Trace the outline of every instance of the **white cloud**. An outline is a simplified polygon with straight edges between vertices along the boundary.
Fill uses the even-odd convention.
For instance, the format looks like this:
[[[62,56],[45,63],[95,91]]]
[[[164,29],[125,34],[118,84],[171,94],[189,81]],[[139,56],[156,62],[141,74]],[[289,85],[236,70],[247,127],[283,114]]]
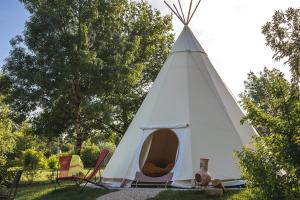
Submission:
[[[274,63],[272,59],[272,51],[265,44],[264,36],[261,33],[261,28],[266,22],[271,20],[274,11],[280,9],[285,10],[289,7],[300,7],[300,0],[208,0],[202,0],[198,9],[189,25],[197,38],[208,54],[214,66],[224,81],[236,97],[244,88],[243,82],[247,77],[247,73],[250,71],[258,72],[262,70],[264,66],[271,68],[276,67],[283,71],[288,75],[288,68],[279,63]],[[149,0],[153,7],[165,14],[170,12],[166,5],[164,5],[163,0]],[[178,36],[183,26],[175,16],[173,20],[175,34]],[[190,0],[180,0],[186,12],[187,12]],[[170,3],[177,3],[177,0],[166,0]],[[193,0],[194,7],[198,0]]]

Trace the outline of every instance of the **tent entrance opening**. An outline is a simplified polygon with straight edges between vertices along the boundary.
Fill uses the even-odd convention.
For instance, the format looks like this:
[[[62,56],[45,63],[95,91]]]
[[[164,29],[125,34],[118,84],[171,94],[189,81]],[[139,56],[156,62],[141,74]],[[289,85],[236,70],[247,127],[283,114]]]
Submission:
[[[176,160],[179,145],[179,141],[176,135],[172,130],[168,129],[159,129],[150,134],[145,141],[142,148],[139,159],[139,163],[141,171],[147,176],[154,177],[160,177],[169,173],[174,167]]]

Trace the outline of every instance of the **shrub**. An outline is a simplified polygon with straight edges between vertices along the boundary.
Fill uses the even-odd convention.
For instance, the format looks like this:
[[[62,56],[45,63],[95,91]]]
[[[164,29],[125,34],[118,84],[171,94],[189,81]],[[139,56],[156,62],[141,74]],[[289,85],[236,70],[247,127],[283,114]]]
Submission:
[[[58,157],[57,155],[54,155],[50,156],[47,160],[47,164],[48,168],[52,170],[56,170],[58,166]]]
[[[47,164],[46,158],[45,158],[44,154],[40,152],[33,149],[28,149],[24,151],[23,150],[22,161],[23,159],[24,174],[28,182],[31,183],[33,182],[35,178],[39,176],[39,169],[43,169],[46,168]]]
[[[93,144],[89,141],[85,143],[81,152],[81,158],[85,167],[90,167],[90,168],[94,167],[96,161],[101,150],[104,149],[104,148],[109,150],[110,152],[106,159],[105,160],[103,166],[107,166],[106,165],[113,153],[116,147],[115,146],[113,143],[100,143],[97,145]]]
[[[72,143],[68,142],[64,142],[64,140],[60,146],[61,153],[62,152],[70,155],[74,154],[74,151],[75,147]]]
[[[296,199],[299,195],[299,183],[297,178],[296,167],[292,165],[288,155],[285,154],[284,151],[287,142],[284,137],[277,135],[273,135],[271,136],[259,137],[255,139],[254,144],[255,149],[245,148],[240,152],[237,153],[237,155],[240,160],[240,164],[242,172],[243,178],[245,178],[247,182],[247,187],[251,189],[257,193],[256,199],[271,200],[289,200]]]
[[[50,156],[47,160],[47,165],[50,170],[50,173],[48,174],[47,175],[48,180],[51,182],[53,182],[55,179],[56,174],[56,170],[58,166],[58,157],[57,155],[54,155]]]
[[[81,158],[85,167],[91,168],[94,167],[96,161],[100,152],[100,150],[96,145],[92,144],[89,144],[84,146],[81,152]]]

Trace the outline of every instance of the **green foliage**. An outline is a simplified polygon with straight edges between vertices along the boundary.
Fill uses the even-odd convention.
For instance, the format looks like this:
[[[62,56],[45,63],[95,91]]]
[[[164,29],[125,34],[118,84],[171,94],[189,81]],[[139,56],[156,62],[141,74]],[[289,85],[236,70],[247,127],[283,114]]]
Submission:
[[[80,156],[82,160],[85,167],[90,168],[94,167],[96,161],[100,152],[100,149],[95,145],[87,145],[89,146],[84,146],[81,152],[81,154]]]
[[[146,1],[138,2],[130,2],[126,0],[87,0],[83,1],[73,0],[48,1],[22,0],[26,8],[31,14],[22,36],[18,36],[11,40],[12,50],[3,68],[4,76],[0,78],[1,90],[5,91],[7,95],[5,99],[14,111],[20,114],[13,119],[19,122],[29,117],[30,113],[35,112],[30,118],[35,134],[41,134],[51,138],[61,136],[75,137],[75,153],[79,154],[83,141],[89,138],[95,130],[108,137],[113,131],[119,136],[123,134],[145,95],[148,87],[154,79],[166,58],[173,40],[171,20],[171,16],[162,16],[159,11],[153,10]]]
[[[43,153],[39,151],[37,151],[33,149],[28,149],[24,151],[22,157],[23,165],[25,172],[24,174],[27,179],[29,183],[32,183],[37,176],[39,176],[39,169],[45,169],[47,166],[47,161]]]
[[[14,148],[15,144],[15,141],[13,135],[13,124],[9,118],[9,110],[7,106],[3,104],[2,99],[3,97],[0,96],[0,166],[4,166],[5,165],[7,161],[6,158],[7,154],[12,152]]]
[[[296,199],[300,197],[300,193],[299,180],[297,177],[297,168],[289,162],[289,158],[286,152],[287,140],[283,136],[277,135],[272,135],[270,136],[258,137],[255,139],[254,146],[255,150],[249,148],[245,148],[240,152],[236,154],[240,160],[241,169],[242,169],[243,178],[247,180],[247,185],[249,188],[256,189],[256,199],[268,200],[291,200]]]
[[[271,47],[274,52],[274,56],[275,60],[279,60],[286,59],[292,75],[292,82],[295,83],[295,87],[299,90],[300,76],[300,47],[299,43],[300,33],[300,8],[290,8],[284,12],[280,10],[276,11],[271,22],[266,23],[263,27],[262,31],[265,36],[267,45]],[[295,92],[300,93],[296,89]]]
[[[243,107],[247,112],[247,116],[241,121],[249,120],[261,136],[278,135],[282,136],[287,141],[286,144],[284,153],[289,156],[287,162],[291,162],[295,165],[299,166],[300,160],[300,147],[296,141],[300,134],[300,101],[293,96],[293,92],[292,85],[286,80],[281,72],[275,69],[271,70],[265,69],[258,76],[251,72],[248,76],[248,80],[245,83],[245,91],[240,95],[242,100],[241,101]]]
[[[269,200],[290,200],[300,198],[299,176],[300,168],[300,147],[297,140],[300,134],[300,104],[299,99],[295,98],[294,91],[294,85],[287,81],[284,76],[280,71],[275,69],[269,71],[266,67],[258,76],[251,72],[248,76],[248,80],[245,83],[245,90],[241,95],[243,108],[247,111],[246,117],[241,121],[249,120],[261,136],[254,139],[253,145],[254,149],[245,148],[236,155],[239,157],[243,177],[247,180],[247,184],[249,188],[257,193],[256,199]]]
[[[29,124],[24,122],[19,127],[14,133],[15,143],[15,148],[13,154],[11,154],[11,160],[13,160],[13,166],[23,166],[23,158],[22,156],[24,151],[28,149],[34,149],[40,151],[44,153],[47,153],[49,149],[48,144],[46,141],[46,139],[37,135],[32,134],[31,129]]]
[[[57,155],[54,155],[50,156],[47,160],[47,165],[49,169],[56,170],[58,166],[58,156]]]
[[[42,169],[46,168],[47,164],[47,161],[45,157],[42,152],[34,150],[35,149],[28,149],[23,152],[23,166],[25,170],[29,170]]]
[[[60,146],[60,149],[62,153],[70,154],[70,155],[74,154],[75,145],[68,141],[63,140],[59,146]]]
[[[109,154],[106,159],[103,165],[103,166],[107,166],[106,165],[113,153],[116,147],[115,146],[113,143],[108,143],[103,142],[98,144],[99,145],[94,144],[89,141],[85,142],[80,156],[83,162],[84,166],[90,168],[94,167],[97,159],[101,150],[106,149],[108,149],[110,153]]]
[[[51,172],[48,174],[47,175],[48,180],[51,182],[55,181],[56,173],[56,171],[58,167],[58,157],[57,155],[54,155],[50,156],[47,160],[47,166],[50,170]]]
[[[7,106],[2,101],[3,98],[0,94],[0,185],[6,183],[7,181],[7,170],[9,167],[9,163],[10,165],[8,158],[9,154],[13,153],[13,151],[15,147],[15,139],[13,133],[13,124],[11,120],[9,118],[9,110]]]

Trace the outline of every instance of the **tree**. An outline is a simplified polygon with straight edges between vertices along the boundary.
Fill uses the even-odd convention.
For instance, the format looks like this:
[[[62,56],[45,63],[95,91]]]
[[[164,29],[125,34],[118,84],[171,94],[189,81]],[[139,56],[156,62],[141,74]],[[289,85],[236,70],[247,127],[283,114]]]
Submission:
[[[5,179],[9,165],[7,158],[8,155],[13,152],[15,146],[15,142],[13,134],[13,124],[11,120],[9,118],[9,110],[7,106],[2,102],[3,98],[4,97],[0,96],[0,184],[1,186],[4,180],[5,182]]]
[[[261,137],[274,135],[278,135],[287,141],[284,152],[281,156],[285,156],[285,162],[289,162],[299,167],[300,167],[300,147],[298,144],[297,139],[300,134],[300,102],[295,100],[293,96],[292,84],[287,81],[284,77],[284,74],[275,69],[269,71],[266,67],[258,76],[251,72],[249,73],[247,82],[245,80],[245,91],[240,95],[242,106],[247,111],[246,117],[241,121],[249,120],[259,133]]]
[[[237,153],[240,162],[242,174],[244,179],[247,180],[247,186],[254,195],[253,199],[260,200],[297,200],[300,196],[299,177],[296,166],[292,164],[286,150],[289,145],[289,141],[282,135],[268,135],[270,136],[256,137],[253,143],[254,150],[250,148],[244,147],[242,151]]]
[[[267,22],[262,28],[262,32],[265,36],[266,40],[266,44],[271,47],[274,52],[273,58],[278,61],[283,59],[287,59],[286,63],[287,63],[290,69],[292,76],[292,81],[295,85],[299,91],[300,75],[300,9],[290,8],[284,12],[280,10],[276,11],[271,22]],[[300,92],[295,90],[298,94]]]
[[[294,98],[293,89],[293,84],[286,80],[283,73],[276,69],[270,70],[264,67],[264,71],[256,75],[250,71],[247,82],[245,80],[245,90],[241,95],[243,108],[247,111],[246,117],[241,121],[249,120],[261,136],[253,139],[253,149],[245,147],[241,152],[236,153],[239,158],[243,176],[247,181],[247,185],[253,190],[259,189],[255,193],[259,194],[261,199],[296,199],[300,196],[299,184],[300,160],[300,147],[297,141],[300,131],[300,102]]]
[[[248,186],[258,194],[260,199],[299,199],[300,195],[299,183],[300,167],[300,94],[299,86],[300,70],[300,9],[289,8],[286,12],[280,11],[276,11],[271,22],[269,22],[264,26],[262,31],[266,38],[266,43],[274,52],[273,58],[278,61],[285,60],[289,67],[292,75],[291,82],[285,79],[283,73],[276,69],[270,70],[266,68],[258,76],[250,71],[247,82],[245,80],[245,91],[240,95],[243,108],[246,110],[246,117],[241,121],[249,120],[261,135],[253,140],[253,149],[245,147],[242,151],[236,154],[239,158],[243,176],[247,180]]]
[[[94,132],[104,132],[112,129],[117,130],[116,125],[122,124],[124,130],[146,91],[145,86],[149,85],[156,75],[169,50],[170,46],[173,41],[173,36],[170,32],[172,27],[170,16],[163,16],[157,11],[152,10],[146,2],[137,3],[124,0],[57,0],[53,1],[21,0],[31,15],[30,19],[26,23],[24,35],[15,37],[11,42],[13,48],[3,68],[5,77],[1,79],[7,95],[6,100],[14,111],[21,114],[14,120],[19,121],[29,118],[35,133],[46,135],[51,138],[61,136],[75,137],[76,141],[76,153],[80,154],[82,143]],[[118,122],[120,113],[123,117],[124,122]],[[126,107],[128,103],[135,106]],[[113,103],[111,99],[117,99]]]

